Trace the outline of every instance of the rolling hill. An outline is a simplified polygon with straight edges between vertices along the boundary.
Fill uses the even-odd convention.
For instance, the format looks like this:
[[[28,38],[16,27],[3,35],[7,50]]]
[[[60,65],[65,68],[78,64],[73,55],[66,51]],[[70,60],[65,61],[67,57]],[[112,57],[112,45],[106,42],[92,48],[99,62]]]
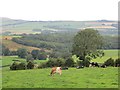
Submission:
[[[2,30],[5,35],[6,33],[6,32],[10,34],[12,33],[13,34],[31,33],[40,33],[44,31],[55,32],[59,31],[61,32],[66,31],[70,31],[68,32],[72,31],[76,32],[82,29],[89,28],[93,28],[98,30],[101,34],[106,35],[117,35],[118,33],[117,25],[118,27],[117,21],[102,20],[92,21],[31,21],[19,20],[15,20],[7,18],[2,18],[2,24],[0,24],[0,27],[2,27]]]
[[[19,44],[11,40],[13,37],[11,36],[4,36],[1,38],[0,39],[2,39],[2,43],[1,41],[0,44],[1,46],[2,44],[6,47],[10,49],[11,51],[15,51],[20,48],[25,48],[29,51],[32,51],[34,49],[40,50],[41,48],[34,47],[30,46],[26,46],[21,44]],[[46,49],[45,51],[50,52],[48,51],[51,51]]]

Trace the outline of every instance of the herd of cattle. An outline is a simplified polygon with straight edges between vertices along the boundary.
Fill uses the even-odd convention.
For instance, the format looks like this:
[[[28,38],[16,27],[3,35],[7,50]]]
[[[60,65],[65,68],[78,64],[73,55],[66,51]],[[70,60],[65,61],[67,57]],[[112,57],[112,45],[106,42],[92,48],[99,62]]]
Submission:
[[[50,73],[51,77],[52,76],[56,73],[59,73],[61,75],[62,74],[62,70],[68,70],[68,67],[52,67],[52,69]],[[89,67],[99,67],[106,68],[106,65],[102,64],[103,65],[99,65],[97,62],[94,62],[90,63]],[[81,65],[82,66],[77,66],[76,69],[80,69],[85,67]]]

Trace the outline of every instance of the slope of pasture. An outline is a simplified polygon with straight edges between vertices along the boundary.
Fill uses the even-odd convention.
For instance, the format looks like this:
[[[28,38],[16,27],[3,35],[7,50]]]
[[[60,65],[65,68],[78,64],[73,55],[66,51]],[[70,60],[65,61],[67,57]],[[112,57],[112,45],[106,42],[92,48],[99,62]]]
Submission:
[[[118,88],[118,68],[114,67],[110,67],[106,68],[85,68],[83,69],[69,68],[69,70],[63,70],[62,75],[56,74],[52,77],[50,75],[49,76],[51,68],[41,69],[25,70],[11,71],[7,68],[4,68],[2,76],[2,88]]]
[[[5,66],[9,67],[14,61],[15,60],[19,60],[21,62],[25,62],[26,64],[26,59],[20,58],[17,56],[3,56],[1,62],[2,60],[2,66],[3,66],[7,67]],[[33,61],[38,64],[44,62],[45,62],[49,59],[45,60],[35,60]]]
[[[19,44],[11,40],[11,39],[15,37],[18,38],[23,37],[21,36],[1,36],[0,39],[0,45],[2,45],[2,44],[8,48],[12,51],[15,51],[20,48],[25,48],[29,51],[31,51],[35,49],[40,50],[41,48],[34,47],[30,46],[26,46],[26,45]],[[45,49],[46,52],[52,52],[49,50]]]
[[[104,63],[107,59],[111,58],[115,59],[114,60],[118,58],[118,51],[120,50],[104,50],[105,55],[101,58],[98,57],[98,58],[92,60],[91,62],[93,62]]]
[[[91,68],[93,67],[89,68],[78,69],[74,68],[69,68],[69,70],[63,70],[62,75],[60,76],[57,74],[54,76],[53,77],[49,76],[51,68],[42,69],[24,70],[10,71],[9,66],[7,67],[3,67],[2,70],[2,84],[3,88],[118,88],[118,68],[116,67],[98,68],[99,67]],[[10,65],[13,61],[11,60],[17,60],[15,59],[25,62],[25,59],[18,58],[17,56],[4,56],[2,59],[3,66],[4,65]],[[104,51],[106,52],[105,54],[106,58],[110,56],[114,58],[118,54],[114,54],[116,53],[116,50],[107,50],[109,51]],[[39,63],[41,62],[41,60],[38,60],[35,62]],[[42,59],[42,63],[43,61]],[[111,52],[113,53],[110,53]]]
[[[3,45],[4,45],[11,50],[15,51],[14,50],[16,51],[17,49],[21,48],[25,48],[30,51],[32,51],[34,49],[39,49],[39,48],[28,46],[24,46],[26,45],[19,44],[10,40],[2,40]]]

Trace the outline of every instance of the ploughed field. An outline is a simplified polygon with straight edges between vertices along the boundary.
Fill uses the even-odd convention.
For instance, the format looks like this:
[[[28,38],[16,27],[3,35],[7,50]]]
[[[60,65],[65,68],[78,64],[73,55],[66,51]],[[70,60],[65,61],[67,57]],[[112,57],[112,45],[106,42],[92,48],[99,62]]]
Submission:
[[[23,59],[21,59],[15,56],[5,56],[7,57],[3,57],[2,62],[2,66],[6,66],[2,68],[2,88],[118,88],[118,67],[109,67],[105,68],[97,67],[92,67],[86,68],[86,67],[82,69],[70,68],[67,70],[62,70],[62,75],[56,74],[54,76],[50,76],[50,74],[51,68],[40,69],[24,70],[20,70],[12,71],[9,69],[9,65],[13,63],[12,59],[13,60],[17,60],[17,59],[24,62],[26,61]],[[116,50],[107,50],[109,51],[105,51],[105,56],[102,58],[98,58],[95,60],[92,61],[96,61],[102,63],[107,59],[111,57],[115,59],[118,58],[118,51]],[[47,60],[38,60],[36,61],[38,64]]]

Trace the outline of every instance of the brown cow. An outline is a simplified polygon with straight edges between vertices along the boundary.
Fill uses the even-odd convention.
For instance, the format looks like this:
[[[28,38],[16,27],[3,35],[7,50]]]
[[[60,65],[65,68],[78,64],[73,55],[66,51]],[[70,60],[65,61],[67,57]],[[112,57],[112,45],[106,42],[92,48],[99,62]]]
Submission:
[[[55,73],[59,73],[61,76],[62,72],[62,68],[60,67],[53,67],[50,74],[52,77]]]

